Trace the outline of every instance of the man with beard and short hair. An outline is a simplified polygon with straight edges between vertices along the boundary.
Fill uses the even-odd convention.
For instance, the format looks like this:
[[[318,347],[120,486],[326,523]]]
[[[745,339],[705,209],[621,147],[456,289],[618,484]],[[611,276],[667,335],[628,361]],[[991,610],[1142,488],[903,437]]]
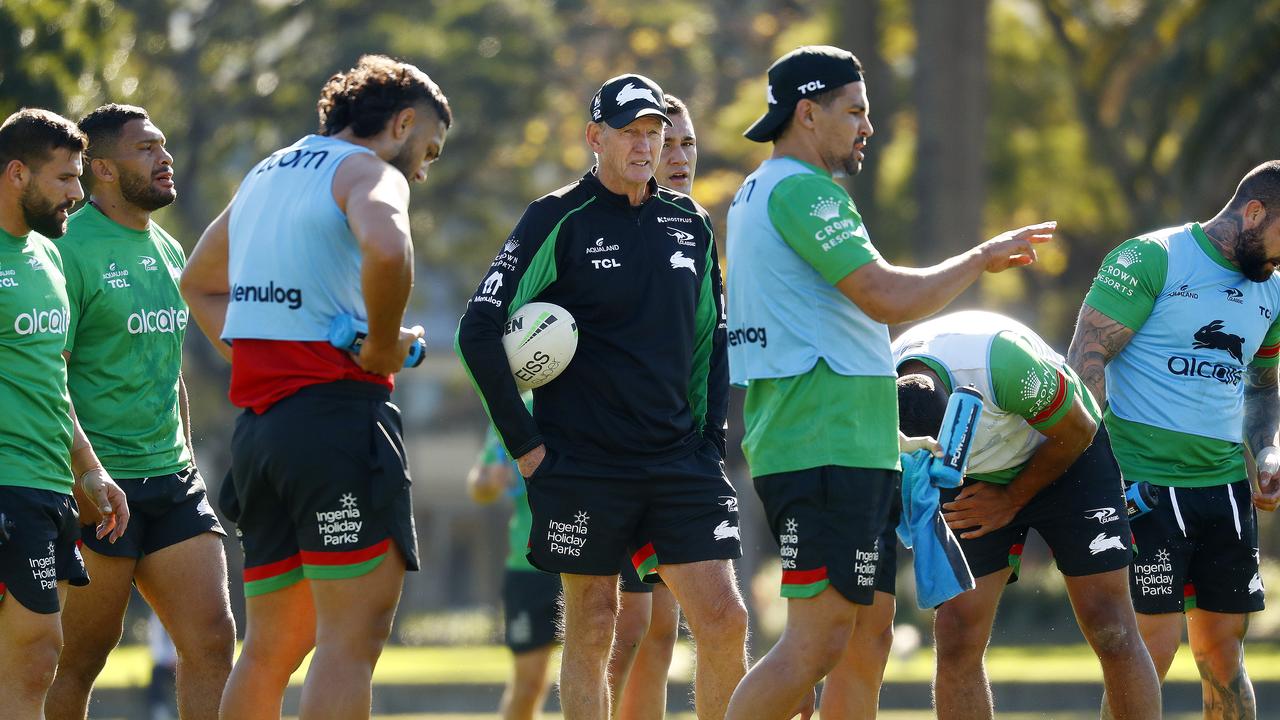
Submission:
[[[114,541],[128,530],[128,510],[123,493],[103,468],[70,408],[64,352],[71,312],[61,255],[50,239],[64,235],[69,208],[84,196],[79,182],[86,139],[71,121],[43,109],[22,109],[0,124],[0,346],[5,350],[0,369],[0,487],[0,674],[5,689],[0,694],[0,717],[15,720],[42,719],[45,696],[56,668],[63,641],[60,613],[69,585],[85,585],[89,579],[76,546],[78,510],[97,522],[97,537]]]
[[[893,266],[880,257],[850,196],[832,177],[857,173],[872,128],[861,64],[851,52],[830,46],[805,46],[784,55],[768,69],[767,111],[745,134],[750,141],[774,143],[773,154],[742,183],[728,211],[728,332],[731,382],[746,386],[743,448],[783,560],[782,595],[788,598],[787,625],[780,640],[735,690],[728,717],[756,719],[787,718],[842,656],[860,610],[874,602],[878,539],[886,523],[900,467],[895,375],[886,325],[920,319],[943,308],[984,273],[1030,264],[1035,260],[1034,244],[1052,239],[1053,222],[1004,233],[938,265],[922,269]]]
[[[644,582],[628,554],[620,569],[620,600],[615,639],[609,667],[611,691],[615,698],[614,713],[619,720],[640,720],[644,718],[661,718],[665,715],[668,677],[679,629],[680,609],[670,589],[662,582]],[[663,98],[671,124],[665,128],[662,147],[655,173],[658,185],[691,195],[697,160],[696,138],[688,107],[677,97],[667,92]],[[679,234],[678,228],[671,228],[672,237]],[[655,572],[647,578],[659,578]]]
[[[303,686],[299,714],[303,717],[369,717],[372,672],[390,632],[406,570],[419,569],[410,484],[399,409],[389,401],[393,378],[424,331],[400,327],[413,283],[413,248],[409,224],[410,182],[426,181],[429,165],[440,156],[453,113],[436,82],[414,65],[379,55],[366,55],[352,68],[329,77],[317,102],[320,130],[268,156],[249,171],[230,204],[204,232],[182,275],[181,290],[202,330],[231,364],[230,398],[243,411],[234,427],[231,476],[218,497],[221,510],[237,524],[245,557],[246,639],[223,694],[221,717],[241,719],[278,718],[288,679],[314,645],[316,651]],[[328,343],[330,323],[343,314],[367,323],[368,333],[356,355]]]
[[[1280,398],[1277,394],[1277,359],[1280,354],[1280,278],[1273,276],[1280,259],[1280,160],[1271,160],[1246,173],[1227,205],[1209,221],[1159,230],[1124,242],[1106,256],[1083,304],[1067,358],[1105,410],[1104,420],[1126,482],[1149,482],[1159,494],[1156,508],[1131,523],[1139,553],[1131,569],[1130,587],[1140,630],[1162,679],[1180,646],[1184,622],[1201,677],[1206,717],[1252,718],[1257,716],[1253,690],[1244,666],[1244,641],[1249,615],[1264,609],[1255,508],[1272,512],[1280,501],[1276,431],[1280,420]],[[1245,463],[1256,457],[1258,486],[1252,493]]]
[[[78,123],[87,138],[89,202],[70,218],[67,233],[56,243],[64,260],[71,317],[66,345],[69,392],[82,424],[105,467],[127,493],[134,513],[128,530],[118,543],[108,544],[82,531],[84,561],[94,580],[93,587],[71,591],[62,619],[67,641],[45,707],[50,720],[84,720],[93,683],[122,634],[122,622],[134,583],[165,625],[177,649],[178,706],[183,719],[216,718],[221,694],[230,670],[236,634],[228,597],[226,564],[221,538],[224,532],[207,499],[204,483],[194,463],[185,387],[181,378],[182,348],[189,313],[177,286],[186,259],[180,244],[151,219],[151,213],[175,201],[174,171],[164,135],[142,108],[111,103],[90,113]]]

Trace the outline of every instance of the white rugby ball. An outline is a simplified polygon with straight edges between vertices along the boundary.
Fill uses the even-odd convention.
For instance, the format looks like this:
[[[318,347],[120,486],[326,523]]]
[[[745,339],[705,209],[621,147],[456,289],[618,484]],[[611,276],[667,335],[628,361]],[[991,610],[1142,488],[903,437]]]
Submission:
[[[503,338],[503,345],[518,388],[522,391],[539,387],[556,378],[571,360],[576,350],[578,335],[575,319],[563,308],[552,303],[532,302],[519,308],[506,322]]]

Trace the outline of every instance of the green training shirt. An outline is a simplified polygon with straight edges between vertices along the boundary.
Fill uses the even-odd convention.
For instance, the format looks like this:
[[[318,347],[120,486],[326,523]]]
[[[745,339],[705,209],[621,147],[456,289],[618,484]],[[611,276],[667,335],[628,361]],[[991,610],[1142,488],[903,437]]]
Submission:
[[[833,371],[826,358],[819,358],[809,372],[789,377],[752,379],[748,386],[744,412],[745,430],[743,449],[755,477],[828,465],[877,469],[899,469],[896,379],[891,375],[844,375]],[[818,171],[787,176],[775,186],[768,200],[768,216],[774,227],[791,249],[820,275],[820,281],[832,285],[859,268],[879,258],[853,202],[845,190],[828,175]],[[818,242],[834,224],[844,228],[839,242]],[[835,220],[827,215],[837,211]],[[823,212],[811,210],[819,205]]]
[[[0,347],[3,353],[0,367],[0,486],[16,486],[71,493],[73,480],[70,458],[72,431],[66,382],[67,372],[62,353],[67,334],[69,310],[61,257],[52,242],[35,232],[19,238],[0,230]]]
[[[178,387],[182,361],[182,347],[189,316],[177,284],[186,261],[180,244],[153,221],[143,231],[129,229],[109,219],[90,203],[69,218],[67,233],[56,242],[65,262],[71,321],[67,337],[69,390],[81,424],[105,468],[115,477],[147,477],[177,472],[192,462],[181,422]]]
[[[1257,283],[1249,281],[1214,246],[1197,223],[1157,231],[1124,242],[1105,257],[1084,303],[1135,332],[1127,346],[1106,365],[1109,404],[1104,415],[1115,456],[1127,479],[1172,486],[1203,487],[1234,482],[1246,476],[1240,439],[1246,366],[1275,367],[1280,349],[1280,277]]]

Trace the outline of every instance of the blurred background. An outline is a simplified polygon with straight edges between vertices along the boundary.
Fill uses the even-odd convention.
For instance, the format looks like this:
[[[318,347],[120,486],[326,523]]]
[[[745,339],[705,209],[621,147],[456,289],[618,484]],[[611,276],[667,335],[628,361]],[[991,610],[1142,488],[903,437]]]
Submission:
[[[409,575],[393,640],[412,646],[483,645],[501,640],[498,603],[507,507],[477,507],[466,498],[462,481],[479,448],[487,420],[451,348],[454,327],[472,289],[529,201],[572,180],[591,166],[583,136],[589,98],[604,79],[625,71],[642,72],[687,101],[698,133],[700,159],[694,193],[723,230],[725,208],[741,180],[770,150],[740,136],[765,106],[765,68],[779,55],[801,44],[828,43],[851,49],[864,63],[875,131],[861,175],[846,182],[880,251],[893,262],[920,265],[938,261],[1003,230],[1048,218],[1059,221],[1058,236],[1031,270],[987,276],[955,305],[1003,311],[1031,325],[1060,350],[1065,350],[1081,300],[1105,251],[1145,230],[1212,217],[1250,167],[1280,155],[1280,0],[646,0],[449,0],[444,2],[371,0],[4,0],[0,2],[0,118],[23,106],[43,106],[77,119],[104,102],[142,104],[169,138],[180,199],[155,218],[189,250],[255,161],[317,127],[315,100],[325,79],[367,52],[387,53],[416,63],[448,94],[456,119],[442,158],[413,193],[412,215],[418,280],[407,318],[425,325],[432,354],[423,368],[399,376],[396,393],[411,446],[423,572]],[[1020,581],[1007,591],[993,642],[997,647],[1081,643],[1061,583],[1042,545],[1031,543]],[[234,411],[226,399],[228,370],[193,325],[188,333],[186,367],[199,464],[214,492],[225,473]],[[780,629],[776,554],[735,441],[729,471],[742,496],[745,553],[738,572],[752,610],[754,655],[762,655]],[[905,658],[918,643],[928,648],[930,615],[914,610],[908,552],[901,552],[899,635]],[[1264,580],[1280,588],[1280,530],[1272,518],[1262,519]],[[1249,630],[1258,641],[1280,639],[1280,610],[1261,614]],[[228,542],[238,612],[241,551]],[[144,639],[145,621],[139,612],[131,638]],[[740,396],[730,422],[740,421]]]

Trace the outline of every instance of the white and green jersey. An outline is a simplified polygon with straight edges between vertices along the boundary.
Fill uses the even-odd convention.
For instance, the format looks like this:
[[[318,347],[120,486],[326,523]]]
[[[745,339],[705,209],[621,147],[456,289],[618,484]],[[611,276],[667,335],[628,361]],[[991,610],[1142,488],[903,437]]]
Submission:
[[[880,258],[850,196],[825,171],[786,156],[765,161],[741,186],[728,212],[727,268],[729,365],[731,382],[747,386],[743,449],[755,476],[830,465],[878,469],[898,469],[896,388],[887,327],[871,319],[834,286],[857,268]]]
[[[1213,246],[1198,223],[1162,230],[1124,242],[1105,258],[1084,303],[1136,332],[1131,340],[1106,366],[1108,404],[1106,420],[1115,456],[1127,478],[1171,486],[1198,487],[1225,484],[1246,477],[1241,449],[1245,366],[1275,367],[1280,349],[1280,276],[1258,284],[1249,280]]]
[[[115,477],[146,477],[176,472],[191,463],[179,412],[178,387],[188,310],[177,285],[186,260],[180,245],[153,221],[142,232],[123,227],[88,203],[69,218],[67,233],[56,242],[65,264],[71,319],[65,347],[71,355],[68,364],[68,387],[81,424],[105,468]]]
[[[73,484],[70,456],[72,440],[66,367],[62,354],[69,321],[69,310],[61,257],[52,242],[35,232],[18,238],[0,230],[0,358],[0,450],[0,486],[17,486],[71,493]]]
[[[1004,484],[1012,480],[1046,439],[1042,432],[1060,422],[1079,397],[1094,421],[1102,419],[1097,403],[1062,357],[1026,325],[1005,316],[985,311],[965,311],[944,315],[920,324],[901,335],[892,345],[896,365],[915,359],[927,364],[942,380],[948,392],[972,384],[985,398],[984,410],[972,444],[967,474],[978,479]]]

